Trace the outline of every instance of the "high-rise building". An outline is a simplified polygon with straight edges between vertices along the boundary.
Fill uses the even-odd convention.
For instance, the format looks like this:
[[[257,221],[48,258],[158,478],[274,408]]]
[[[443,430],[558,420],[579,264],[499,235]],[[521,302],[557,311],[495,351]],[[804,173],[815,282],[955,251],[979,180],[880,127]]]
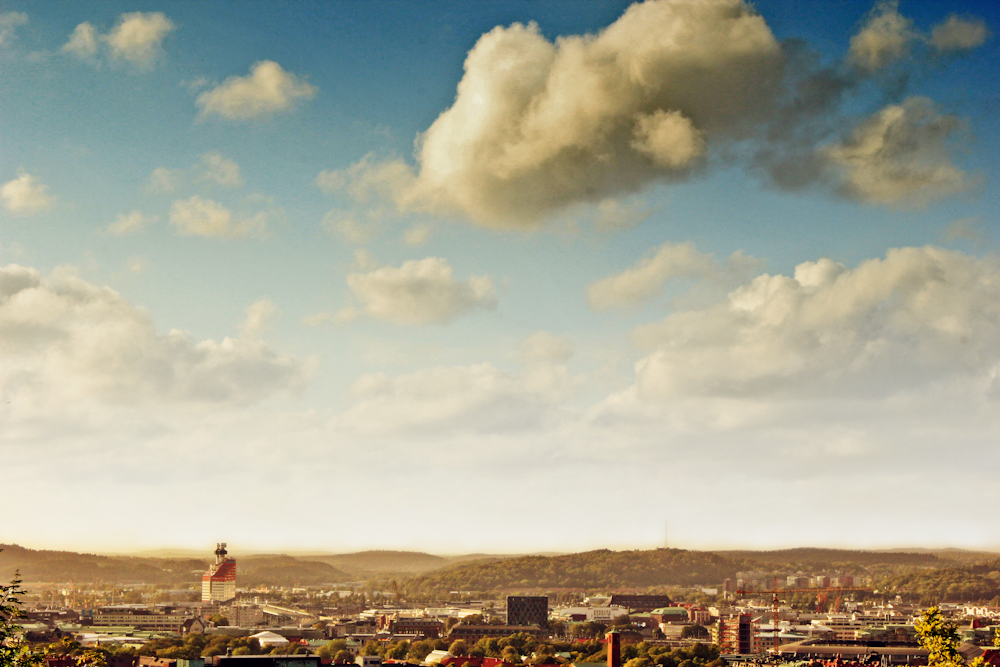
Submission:
[[[507,625],[526,626],[533,625],[543,628],[547,627],[548,619],[548,598],[544,596],[507,596],[506,601]]]
[[[216,560],[202,576],[202,602],[223,602],[236,598],[236,560],[227,557],[226,543],[219,543],[215,552]]]

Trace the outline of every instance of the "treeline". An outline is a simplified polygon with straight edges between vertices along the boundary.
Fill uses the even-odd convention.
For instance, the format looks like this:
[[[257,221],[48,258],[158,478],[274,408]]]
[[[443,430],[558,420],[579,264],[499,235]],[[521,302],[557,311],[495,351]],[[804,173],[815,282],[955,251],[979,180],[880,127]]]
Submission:
[[[17,573],[24,582],[68,582],[98,584],[200,584],[201,576],[211,563],[210,559],[150,558],[85,554],[70,552],[26,549],[17,545],[0,545],[0,581],[10,581]],[[237,559],[237,576],[240,587],[262,585],[285,586],[305,586],[348,581],[355,577],[328,563],[282,555],[257,555]]]
[[[511,558],[488,563],[476,563],[458,566],[420,576],[405,582],[403,587],[406,594],[425,595],[455,590],[487,592],[505,590],[548,590],[572,588],[593,590],[633,588],[646,588],[669,585],[692,585],[710,582],[720,582],[735,575],[736,571],[747,568],[748,564],[711,553],[673,549],[659,549],[650,551],[620,551],[600,550],[552,557],[530,556]]]
[[[990,574],[971,570],[973,566],[957,567],[958,560],[931,553],[885,552],[804,548],[762,552],[746,551],[706,552],[671,549],[620,552],[601,550],[552,557],[530,556],[460,565],[415,577],[401,584],[404,594],[416,598],[432,598],[455,590],[476,593],[575,590],[579,591],[650,590],[674,586],[717,585],[743,571],[773,572],[777,575],[796,573],[843,572],[883,581],[925,581],[924,577],[939,583],[922,585],[929,591],[967,599],[991,599]]]
[[[206,570],[209,561],[196,559],[168,559],[106,556],[69,552],[26,549],[17,545],[0,545],[0,580],[9,581],[18,573],[23,581],[110,583],[138,582],[150,584],[187,583],[197,579],[197,573]]]
[[[442,639],[430,639],[412,642],[401,641],[396,643],[369,641],[361,650],[361,655],[378,655],[386,659],[422,662],[432,650],[446,650],[453,655],[480,658],[497,658],[513,664],[542,665],[597,662],[605,663],[607,659],[606,646],[598,639],[573,642],[562,642],[539,638],[523,633],[518,633],[502,638],[483,638],[471,645],[460,639],[448,644]],[[719,648],[713,645],[698,643],[686,648],[672,649],[668,646],[640,642],[621,647],[621,656],[624,667],[718,667],[724,664],[719,658]]]
[[[801,569],[810,571],[867,569],[874,566],[931,567],[940,567],[950,563],[933,553],[889,552],[811,548],[795,548],[790,549],[767,551],[748,551],[744,550],[716,552],[731,558],[750,561],[771,567],[789,570]]]
[[[896,593],[923,604],[934,604],[940,602],[990,602],[995,606],[1000,606],[1000,560],[995,560],[990,562],[962,567],[951,567],[906,573],[886,578],[879,585],[887,591]]]

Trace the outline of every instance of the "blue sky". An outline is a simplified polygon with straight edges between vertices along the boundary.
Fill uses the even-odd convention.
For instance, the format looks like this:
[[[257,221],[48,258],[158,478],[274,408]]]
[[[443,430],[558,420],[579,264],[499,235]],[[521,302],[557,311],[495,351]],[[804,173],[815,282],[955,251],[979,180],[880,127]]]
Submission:
[[[656,0],[645,2],[138,3],[0,2],[0,446],[12,489],[32,508],[5,522],[0,540],[29,546],[106,550],[229,543],[242,549],[411,548],[438,551],[519,551],[657,547],[668,522],[672,545],[692,548],[818,545],[997,547],[981,524],[995,500],[1000,380],[1000,269],[996,245],[998,13],[995,2],[810,3]],[[742,505],[755,508],[745,522],[732,518]]]

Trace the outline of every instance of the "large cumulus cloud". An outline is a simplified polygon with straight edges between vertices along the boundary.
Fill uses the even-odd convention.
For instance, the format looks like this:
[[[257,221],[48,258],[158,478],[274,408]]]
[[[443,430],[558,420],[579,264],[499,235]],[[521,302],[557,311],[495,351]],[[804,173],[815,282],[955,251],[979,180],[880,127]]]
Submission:
[[[364,205],[373,195],[390,200],[403,210],[453,214],[492,227],[529,227],[574,204],[593,203],[637,191],[654,182],[676,182],[714,164],[746,164],[781,188],[817,187],[869,203],[896,205],[911,194],[896,187],[872,198],[845,187],[830,146],[855,140],[843,110],[885,108],[876,120],[889,116],[907,83],[906,70],[938,57],[973,49],[988,38],[988,31],[978,19],[950,17],[925,35],[890,2],[877,3],[840,60],[826,63],[801,40],[777,41],[764,19],[744,0],[651,0],[632,5],[619,19],[598,34],[546,39],[535,24],[500,26],[483,35],[468,54],[455,100],[417,140],[415,169],[401,160],[377,161],[368,156],[346,169],[322,172],[316,182],[323,188],[344,190]],[[924,204],[962,189],[919,177],[909,181],[923,192],[913,200]],[[918,145],[911,151],[924,157],[941,144],[933,135],[911,133],[911,141],[929,141],[929,151]],[[935,158],[940,173],[962,174],[944,155]]]
[[[303,389],[315,362],[279,354],[257,338],[262,311],[268,310],[259,303],[250,308],[243,336],[198,342],[181,331],[158,334],[149,316],[109,288],[94,285],[63,269],[45,277],[32,268],[9,264],[0,268],[0,355],[5,360],[0,369],[0,390],[7,402],[45,404],[86,400],[129,405],[152,404],[237,405],[253,403],[269,396]]]
[[[534,24],[499,27],[482,36],[468,55],[455,102],[420,137],[417,157],[420,166],[417,178],[397,194],[403,206],[462,214],[481,224],[500,226],[531,225],[558,208],[577,201],[598,201],[612,194],[633,191],[653,180],[682,178],[700,165],[709,140],[743,136],[768,114],[781,81],[782,50],[762,17],[741,0],[690,2],[660,0],[633,5],[613,24],[597,35],[569,36],[550,43]]]
[[[891,249],[884,259],[872,259],[851,270],[828,259],[800,264],[792,276],[763,274],[730,293],[725,301],[709,308],[676,313],[636,332],[637,341],[651,352],[636,364],[636,388],[640,397],[653,400],[698,396],[742,397],[822,395],[884,395],[954,376],[973,378],[987,387],[1000,359],[1000,266],[995,259],[980,259],[933,247]]]

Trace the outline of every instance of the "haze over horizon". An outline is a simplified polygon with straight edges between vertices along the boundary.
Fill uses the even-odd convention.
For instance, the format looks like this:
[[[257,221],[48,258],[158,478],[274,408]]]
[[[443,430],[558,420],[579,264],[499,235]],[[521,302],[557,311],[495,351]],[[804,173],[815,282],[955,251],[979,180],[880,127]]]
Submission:
[[[568,552],[607,548],[772,549],[796,547],[1000,549],[990,517],[1000,498],[1000,262],[998,232],[1000,5],[983,1],[932,2],[677,0],[564,2],[182,3],[174,0],[81,4],[3,0],[0,7],[0,451],[7,501],[0,541],[30,548],[115,552],[230,545],[236,552],[406,549],[438,554]]]

